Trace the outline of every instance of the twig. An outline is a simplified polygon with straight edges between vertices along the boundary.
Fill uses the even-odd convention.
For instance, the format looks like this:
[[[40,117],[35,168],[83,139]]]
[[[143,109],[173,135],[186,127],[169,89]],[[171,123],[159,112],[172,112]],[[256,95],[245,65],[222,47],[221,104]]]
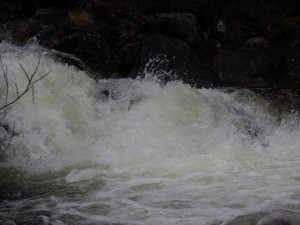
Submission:
[[[35,68],[33,73],[30,76],[28,73],[25,69],[22,64],[19,64],[27,79],[27,84],[24,91],[20,93],[18,88],[16,84],[15,84],[17,95],[17,97],[9,102],[8,101],[9,87],[8,78],[7,67],[7,65],[5,70],[4,71],[4,66],[2,62],[2,57],[1,60],[1,65],[4,78],[6,84],[6,88],[5,103],[4,105],[0,107],[0,111],[12,105],[16,102],[24,95],[33,88],[35,83],[36,83],[50,74],[52,70],[49,71],[38,79],[34,80],[35,76],[40,65],[40,56],[37,64]]]
[[[4,70],[4,67],[2,58],[0,55],[0,61],[3,74],[4,79],[6,86],[5,102],[5,106],[7,104],[8,98],[9,87],[8,82],[7,70],[7,66],[6,65]]]
[[[3,75],[4,80],[5,84],[5,103],[4,105],[0,107],[0,114],[4,114],[0,117],[0,121],[5,118],[11,109],[13,107],[8,107],[11,106],[21,98],[29,91],[32,90],[32,98],[34,103],[34,84],[38,82],[50,74],[52,70],[48,71],[47,73],[36,79],[34,79],[36,75],[41,62],[41,57],[39,57],[37,64],[34,69],[33,73],[29,74],[25,69],[22,64],[19,64],[23,72],[27,79],[27,83],[25,88],[24,91],[20,92],[18,87],[15,83],[16,96],[13,100],[9,101],[8,99],[9,93],[9,89],[8,70],[6,64],[4,67],[3,62],[1,55],[0,56],[0,64]],[[13,138],[15,134],[15,122],[12,129],[12,130],[7,133],[10,135],[3,135],[0,139],[0,153],[5,153],[8,149],[11,144]],[[0,122],[0,126],[2,126],[1,124]],[[3,142],[8,142],[6,143]]]
[[[12,129],[10,137],[9,137],[5,140],[9,140],[7,144],[5,146],[3,150],[2,148],[2,152],[6,152],[8,149],[11,143],[14,136],[15,131],[14,133],[15,129],[15,122],[13,128],[14,129]]]

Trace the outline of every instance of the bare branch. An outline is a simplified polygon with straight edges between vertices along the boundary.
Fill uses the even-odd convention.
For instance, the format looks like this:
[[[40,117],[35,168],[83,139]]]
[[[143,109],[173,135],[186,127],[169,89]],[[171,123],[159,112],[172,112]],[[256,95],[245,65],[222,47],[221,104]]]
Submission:
[[[15,84],[16,91],[17,95],[18,98],[19,96],[19,92],[17,84]]]
[[[38,62],[32,75],[32,79],[36,74],[40,64],[41,56],[40,56],[38,60]]]
[[[9,86],[8,81],[7,66],[4,67],[2,57],[0,57],[0,61],[3,75],[6,87],[5,100],[5,104],[7,104],[8,98]]]
[[[8,79],[7,67],[6,66],[6,71],[4,70],[4,66],[2,62],[2,57],[1,60],[1,65],[5,82],[6,84],[6,97],[5,106],[4,104],[1,108],[0,106],[0,111],[12,105],[16,102],[31,89],[32,89],[34,84],[38,82],[50,74],[52,70],[49,71],[38,79],[34,80],[34,78],[40,65],[41,59],[41,57],[40,56],[37,64],[35,68],[33,73],[30,76],[28,73],[25,69],[22,64],[18,64],[21,68],[27,79],[27,84],[23,92],[20,93],[18,88],[16,84],[17,97],[16,98],[9,102],[8,101],[8,92],[9,88]]]
[[[19,64],[19,65],[22,69],[27,78],[28,82],[30,82],[30,78],[28,74],[24,68],[22,64]]]
[[[31,84],[34,84],[41,80],[45,77],[49,75],[52,71],[53,70],[48,71],[47,73],[36,80],[31,82]]]
[[[10,140],[9,141],[5,146],[3,150],[2,148],[2,152],[6,152],[8,149],[11,143],[15,133],[14,130],[15,132],[15,122],[9,138],[6,140]]]
[[[6,117],[8,113],[11,109],[12,108],[8,109],[5,109],[4,113],[3,114],[0,118],[0,121]]]
[[[5,104],[2,106],[0,106],[0,126],[4,126],[1,124],[1,120],[5,118],[11,109],[13,107],[9,107],[11,106],[21,98],[28,92],[32,89],[32,99],[34,104],[34,84],[38,82],[50,74],[52,70],[49,71],[45,74],[35,80],[34,79],[40,66],[41,61],[41,57],[39,57],[37,64],[34,69],[33,73],[29,74],[25,69],[22,64],[19,64],[23,72],[27,79],[27,83],[24,90],[20,92],[17,84],[15,84],[16,93],[16,97],[12,100],[10,102],[8,98],[9,96],[9,88],[8,71],[7,66],[3,64],[3,60],[0,54],[0,68],[1,66],[0,72],[2,72],[5,84]],[[5,153],[8,149],[11,144],[13,138],[15,134],[15,122],[12,129],[13,130],[7,131],[7,134],[0,137],[0,153]]]
[[[34,105],[34,86],[32,86],[32,101]]]

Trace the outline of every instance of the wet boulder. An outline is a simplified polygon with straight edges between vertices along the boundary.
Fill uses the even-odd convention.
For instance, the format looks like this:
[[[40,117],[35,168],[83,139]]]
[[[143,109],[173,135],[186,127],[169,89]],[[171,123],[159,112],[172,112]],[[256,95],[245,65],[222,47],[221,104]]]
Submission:
[[[0,25],[0,40],[7,40],[14,43],[18,45],[22,45],[26,44],[29,40],[34,39],[38,41],[40,45],[50,48],[52,48],[55,42],[57,42],[59,38],[64,35],[62,31],[63,29],[62,25],[64,18],[64,13],[58,10],[52,9],[43,10],[37,11],[35,15],[32,17],[25,19],[12,20]]]
[[[6,1],[8,2],[1,3],[0,12],[0,23],[5,23],[12,20],[21,19],[27,18],[34,15],[35,13],[35,6],[32,2],[28,1],[12,2]]]
[[[71,65],[81,70],[87,70],[86,66],[85,65],[79,58],[74,55],[63,52],[58,51],[54,50],[51,50],[50,53],[52,57],[53,57],[61,63]]]
[[[234,51],[226,50],[221,51],[215,58],[213,61],[213,70],[217,73],[220,80],[222,84],[227,85],[238,85],[250,87],[256,86],[260,86],[264,84],[270,74],[276,70],[276,62],[267,54],[259,49],[251,48],[247,48],[243,47]]]
[[[58,42],[54,48],[59,51],[64,52],[75,55],[77,57],[81,60],[88,65],[95,74],[100,77],[104,77],[108,76],[116,71],[117,67],[114,58],[113,60],[112,52],[111,48],[109,44],[105,39],[100,36],[94,35],[90,33],[81,32],[77,32],[65,37]]]
[[[261,36],[259,37],[254,37],[249,39],[245,42],[245,46],[249,48],[264,49],[269,52],[272,52],[273,50],[271,43],[265,38]]]
[[[142,24],[141,31],[145,33],[155,34],[162,34],[167,35],[174,38],[178,38],[183,40],[188,43],[193,44],[198,41],[199,35],[200,37],[199,30],[199,26],[196,18],[193,14],[189,13],[175,13],[167,14],[157,14],[156,16],[152,16],[148,17],[148,21]]]
[[[146,43],[149,37],[145,34],[140,34],[135,37],[128,40],[126,42],[122,43],[118,50],[118,64],[120,72],[123,76],[127,76],[131,73],[137,72],[137,68],[134,69],[135,65],[139,58],[141,53],[142,48]],[[135,70],[134,72],[132,71]]]
[[[293,18],[286,18],[281,24],[281,26],[278,25],[276,32],[275,31],[271,40],[273,47],[280,51],[285,58],[286,59],[285,70],[279,80],[286,86],[294,88],[299,89],[300,81],[300,20],[295,24],[291,23],[290,20],[292,21]]]
[[[40,30],[35,36],[38,41],[40,45],[50,48],[52,48],[55,43],[59,40],[59,36],[58,33],[59,33],[55,27],[56,26],[54,26],[50,24],[45,24],[47,25],[41,25]]]
[[[17,44],[20,45],[26,44],[29,40],[30,39],[38,34],[42,29],[42,25],[37,21],[33,19],[27,19],[25,20],[21,20],[11,21],[7,23],[0,25],[0,40],[7,40]]]
[[[216,74],[209,69],[202,66],[200,61],[192,49],[186,43],[179,39],[175,39],[164,35],[154,35],[149,37],[144,46],[142,47],[139,59],[136,63],[135,74],[145,75],[147,73],[155,75],[165,81],[179,79],[194,86],[201,87],[210,87],[216,85],[218,81]]]

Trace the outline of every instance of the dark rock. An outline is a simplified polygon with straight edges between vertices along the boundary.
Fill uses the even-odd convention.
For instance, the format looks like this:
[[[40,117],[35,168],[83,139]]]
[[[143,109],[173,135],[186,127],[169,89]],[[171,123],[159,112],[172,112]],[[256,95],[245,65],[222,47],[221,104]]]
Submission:
[[[243,86],[248,88],[259,87],[290,89],[299,89],[300,81],[300,18],[296,0],[282,2],[267,0],[240,1],[204,0],[199,1],[191,0],[182,1],[178,0],[136,0],[124,1],[118,0],[110,1],[90,0],[50,0],[2,0],[0,14],[0,40],[8,40],[20,45],[26,44],[32,37],[36,37],[40,44],[48,48],[65,52],[77,56],[79,61],[66,57],[57,56],[64,62],[83,68],[80,60],[102,77],[121,76],[125,77],[143,71],[150,57],[157,57],[157,62],[152,61],[152,66],[156,65],[157,71],[167,70],[177,74],[179,79],[202,86],[207,86],[211,83],[216,84],[218,80],[212,69],[217,73],[221,80],[221,85]],[[175,79],[173,75],[165,79]]]
[[[40,44],[48,48],[52,48],[54,43],[56,42],[61,34],[62,26],[61,27],[64,16],[61,12],[57,10],[53,10],[49,9],[50,10],[44,10],[40,11],[35,16],[28,19],[14,20],[0,25],[0,40],[7,40],[12,42],[18,45],[23,45],[27,43],[31,38],[36,37]]]
[[[247,48],[241,48],[235,51],[223,51],[219,53],[216,57],[213,62],[213,70],[217,73],[222,84],[229,85],[238,85],[250,87],[253,86],[261,86],[269,75],[276,69],[276,66],[274,60],[264,52],[257,49]]]
[[[17,44],[22,45],[27,43],[29,39],[37,35],[42,29],[42,28],[41,24],[37,21],[33,19],[28,19],[24,20],[20,20],[9,22],[5,24],[0,25],[0,40],[7,40],[13,42]]]
[[[90,28],[90,26],[92,26],[94,22],[92,15],[86,11],[82,9],[75,9],[77,10],[70,11],[67,13],[66,20],[66,24],[70,30],[78,31],[82,30],[86,30]]]
[[[197,16],[197,18],[199,18],[204,19],[199,22],[209,22],[213,15],[222,10],[224,10],[223,3],[225,1],[220,1],[200,0],[202,1],[188,0],[184,1],[178,0],[141,0],[140,3],[140,10],[146,14],[167,13],[186,12],[190,12]]]
[[[140,59],[137,64],[137,70],[139,74],[144,74],[142,73],[148,72],[159,77],[165,81],[177,79],[181,79],[185,82],[198,87],[210,87],[216,85],[218,81],[216,76],[213,72],[206,68],[202,67],[200,62],[197,56],[193,51],[186,43],[179,39],[174,39],[167,36],[161,35],[154,35],[148,39],[146,44],[142,48]]]
[[[62,9],[54,8],[42,8],[37,10],[35,16],[34,15],[33,19],[38,20],[40,24],[45,25],[54,26],[58,33],[60,30],[60,32],[64,29],[66,17],[66,12],[61,10]]]
[[[173,1],[169,0],[147,0],[141,0],[141,2],[140,7],[143,12],[147,14],[164,13],[168,13],[172,12],[177,11],[176,8],[178,8],[178,0]]]
[[[145,44],[147,41],[149,37],[144,34],[140,34],[136,36],[138,37],[133,38],[129,41],[121,45],[118,51],[119,65],[120,73],[126,76],[130,74],[134,68],[135,64],[139,57],[140,57],[142,48]]]
[[[28,1],[23,1],[25,2],[11,2],[1,3],[0,14],[0,24],[3,23],[5,23],[12,20],[27,18],[34,15],[35,13],[35,6],[32,2]]]
[[[141,30],[142,32],[154,34],[163,34],[168,35],[174,38],[178,38],[183,40],[193,45],[197,40],[198,35],[199,37],[199,26],[196,18],[193,14],[189,13],[173,13],[171,14],[157,14],[159,15],[149,17],[148,21],[142,25]]]
[[[54,43],[58,42],[59,38],[57,29],[52,25],[50,24],[46,24],[48,25],[41,25],[40,29],[38,33],[35,37],[36,37],[40,45],[50,48],[52,48],[54,44]]]
[[[62,10],[67,10],[65,9],[70,8],[70,4],[67,4],[72,0],[67,0],[63,1],[59,0],[42,0],[44,1],[36,0],[13,0],[16,1],[29,1],[33,2],[37,9],[51,8],[53,7]],[[75,6],[75,4],[76,0],[73,0],[73,6]],[[11,0],[6,0],[9,1]]]
[[[262,97],[266,99],[272,106],[274,109],[278,110],[278,115],[286,115],[286,113],[294,112],[296,111],[300,112],[300,100],[299,96],[298,91],[294,89],[270,88],[262,87],[264,88],[258,88],[250,89],[253,91],[258,94]]]
[[[263,37],[254,37],[249,39],[245,42],[245,46],[249,48],[255,48],[259,49],[261,48],[265,49],[269,51],[272,51],[272,46],[270,42]]]
[[[110,22],[116,22],[117,20],[116,16],[114,15],[114,11],[111,5],[108,4],[104,2],[103,0],[101,4],[97,4],[92,7],[91,6],[88,10],[91,14],[93,17],[95,21]],[[90,2],[92,2],[91,0]]]
[[[131,21],[125,20],[120,20],[119,29],[118,46],[120,47],[124,44],[129,43],[139,32],[140,31],[139,26]]]
[[[219,19],[216,27],[217,31],[221,33],[225,33],[227,31],[226,27],[221,19]]]
[[[226,17],[224,18],[216,18],[212,23],[210,27],[209,26],[208,38],[218,40],[224,48],[233,50],[236,49],[243,47],[245,42],[251,38],[254,37],[259,36],[259,34],[254,27],[254,24],[247,20],[242,18],[238,18]]]
[[[284,30],[283,26],[281,32],[276,34],[271,41],[272,44],[276,50],[282,53],[286,60],[285,70],[281,77],[277,80],[282,83],[286,86],[294,88],[299,89],[300,81],[300,20],[299,24],[295,24],[287,27]]]
[[[62,39],[55,47],[58,51],[66,52],[72,54],[76,56],[88,65],[97,76],[106,77],[113,73],[117,72],[117,64],[113,58],[110,45],[105,39],[94,34],[88,33],[75,33]]]
[[[87,61],[88,61],[96,64],[101,63],[99,64],[106,63],[110,56],[111,52],[109,45],[104,39],[94,39],[90,36],[86,35],[84,35],[81,43],[77,43],[76,49],[74,53],[80,58]]]
[[[51,55],[58,59],[60,62],[66,64],[74,66],[79,69],[81,70],[85,70],[87,69],[84,63],[77,57],[71,54],[54,50],[51,50]]]
[[[218,40],[212,39],[205,39],[200,45],[195,48],[199,57],[203,62],[207,63],[209,67],[211,66],[211,62],[214,58],[220,51],[222,49],[222,45],[221,44]]]

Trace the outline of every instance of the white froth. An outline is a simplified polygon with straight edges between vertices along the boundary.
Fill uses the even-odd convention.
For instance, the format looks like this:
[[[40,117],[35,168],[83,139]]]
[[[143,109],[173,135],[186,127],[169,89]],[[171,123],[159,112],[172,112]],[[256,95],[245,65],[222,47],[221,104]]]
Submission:
[[[12,109],[4,121],[12,127],[15,122],[15,130],[17,134],[12,141],[12,148],[7,153],[6,161],[13,166],[33,175],[54,172],[68,171],[62,181],[63,185],[73,185],[87,192],[64,202],[64,196],[58,197],[54,194],[42,198],[40,203],[19,201],[20,205],[32,204],[36,211],[43,204],[44,210],[54,210],[56,216],[47,219],[54,224],[64,220],[59,215],[71,214],[92,222],[99,221],[113,223],[117,222],[135,224],[205,224],[227,220],[242,213],[280,208],[299,211],[300,163],[298,119],[280,116],[266,101],[247,90],[234,91],[228,94],[226,90],[196,89],[177,81],[163,85],[150,75],[145,79],[101,80],[97,83],[85,73],[73,67],[56,62],[47,51],[34,44],[21,48],[3,42],[0,46],[3,63],[7,65],[11,87],[10,94],[14,93],[14,82],[21,89],[26,79],[19,64],[23,65],[27,71],[32,72],[41,55],[41,63],[36,76],[41,76],[51,70],[49,75],[35,85],[34,102],[30,93],[23,97]],[[0,91],[3,97],[5,86],[1,75],[0,82]],[[85,190],[80,185],[90,185]]]

